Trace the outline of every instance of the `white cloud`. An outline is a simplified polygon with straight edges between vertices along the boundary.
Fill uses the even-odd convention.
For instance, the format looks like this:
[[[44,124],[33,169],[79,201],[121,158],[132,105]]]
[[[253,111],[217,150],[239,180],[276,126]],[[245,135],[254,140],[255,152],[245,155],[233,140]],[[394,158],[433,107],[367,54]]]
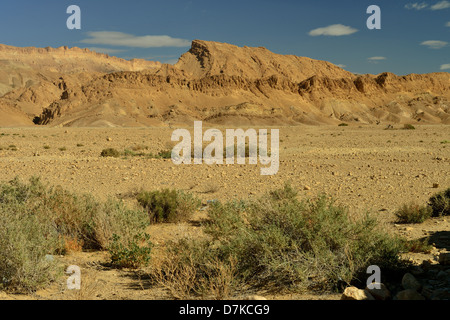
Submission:
[[[435,4],[436,5],[431,6],[431,10],[440,10],[450,8],[450,1],[442,1]]]
[[[421,45],[427,46],[431,49],[440,49],[447,46],[449,43],[444,41],[434,40],[429,40],[421,43]]]
[[[445,26],[448,27],[450,27],[450,21],[448,22],[447,22]]]
[[[186,47],[191,45],[190,41],[183,39],[179,39],[164,35],[154,36],[155,35],[137,36],[120,32],[101,31],[99,32],[89,32],[87,33],[90,38],[82,40],[81,42],[84,43],[102,45],[109,45],[131,47],[145,48],[158,47]]]
[[[441,65],[440,70],[446,70],[450,69],[450,62],[449,64],[445,64]]]
[[[358,32],[358,30],[354,28],[340,24],[334,24],[336,25],[331,25],[327,27],[319,28],[310,31],[309,34],[311,36],[340,36],[349,35]]]
[[[410,10],[414,9],[416,10],[420,10],[424,9],[428,7],[428,4],[425,2],[421,2],[423,3],[410,3],[405,5],[405,8]]]
[[[335,65],[341,68],[346,68],[347,66],[343,64],[339,64]]]
[[[373,56],[375,57],[371,57],[367,59],[371,62],[375,62],[384,60],[388,59],[386,57],[378,56]]]

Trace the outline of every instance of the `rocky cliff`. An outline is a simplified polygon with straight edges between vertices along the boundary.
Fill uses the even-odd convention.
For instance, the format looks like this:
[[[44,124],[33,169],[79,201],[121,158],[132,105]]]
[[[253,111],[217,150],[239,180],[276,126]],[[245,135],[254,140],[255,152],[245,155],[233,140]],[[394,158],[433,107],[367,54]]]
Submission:
[[[2,58],[2,47],[0,47],[0,62],[7,64],[25,64],[39,79],[31,83],[22,76],[17,88],[13,88],[0,98],[0,109],[16,115],[25,122],[56,126],[140,126],[190,124],[195,120],[202,120],[212,124],[253,125],[331,124],[343,121],[361,123],[450,123],[450,73],[398,76],[388,72],[378,75],[355,75],[328,62],[302,57],[277,55],[264,48],[239,47],[227,44],[195,40],[187,53],[183,54],[175,66],[143,61],[127,61],[99,54],[83,49],[32,49],[19,49],[15,60]],[[44,64],[46,69],[53,67],[54,76],[50,77],[41,72]],[[40,59],[46,59],[34,68],[29,64]],[[0,64],[0,79],[6,75],[4,66]],[[88,61],[75,65],[72,61]],[[0,120],[0,125],[4,126],[6,121]]]

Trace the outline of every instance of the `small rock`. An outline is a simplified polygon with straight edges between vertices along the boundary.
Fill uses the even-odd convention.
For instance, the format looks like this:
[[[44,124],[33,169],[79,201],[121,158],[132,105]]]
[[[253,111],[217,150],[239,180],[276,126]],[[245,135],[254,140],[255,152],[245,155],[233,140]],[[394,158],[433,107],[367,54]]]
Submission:
[[[311,190],[311,187],[308,186],[304,186],[304,190]]]
[[[448,274],[444,271],[440,271],[437,275],[437,279],[443,281],[447,280],[448,276]]]
[[[426,286],[428,287],[423,287],[423,288],[421,292],[421,293],[425,298],[430,299],[431,299],[432,295],[433,295],[433,291],[432,287],[430,287]]]
[[[341,300],[359,300],[357,301],[366,300],[375,300],[375,299],[368,291],[359,289],[355,287],[347,287],[341,297]]]
[[[438,189],[440,185],[438,183],[434,183],[433,186],[433,188],[437,189],[437,187]]]
[[[414,266],[411,271],[412,274],[416,276],[424,274],[424,270],[419,266]]]
[[[409,290],[407,289],[415,290],[415,291],[420,289],[422,285],[420,283],[411,273],[407,273],[403,276],[402,281],[402,285],[404,289]]]
[[[377,300],[386,300],[390,298],[391,297],[391,293],[383,283],[377,283],[380,287],[379,289],[375,288],[372,289],[366,288],[366,292],[367,291]]]
[[[441,288],[443,289],[438,289],[433,291],[433,293],[431,297],[431,300],[450,300],[450,288]]]
[[[405,290],[398,292],[395,298],[397,300],[425,300],[425,297],[424,297],[416,291],[411,289],[406,289],[408,290]]]
[[[442,252],[441,254],[440,252],[439,259],[439,263],[443,265],[450,265],[450,252]]]
[[[106,140],[110,142],[110,141],[114,140],[110,137],[109,136]]]

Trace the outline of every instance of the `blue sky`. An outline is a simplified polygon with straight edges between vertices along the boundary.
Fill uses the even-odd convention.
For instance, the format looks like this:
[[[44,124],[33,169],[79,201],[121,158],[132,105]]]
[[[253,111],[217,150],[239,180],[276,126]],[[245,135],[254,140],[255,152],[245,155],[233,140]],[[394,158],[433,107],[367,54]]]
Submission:
[[[92,48],[126,59],[139,58],[174,63],[189,47],[190,40],[199,39],[230,43],[240,46],[263,46],[276,53],[310,57],[315,59],[326,60],[339,65],[352,72],[377,74],[388,71],[401,75],[415,73],[450,71],[450,1],[432,0],[417,1],[399,0],[316,0],[312,1],[290,0],[194,0],[190,1],[172,0],[157,1],[145,0],[70,0],[1,0],[0,5],[0,43],[16,46],[57,47],[62,46]],[[369,30],[366,26],[368,6],[375,4],[381,8],[381,30]],[[81,9],[81,30],[70,30],[65,26],[69,16],[66,12],[68,5],[78,5]]]

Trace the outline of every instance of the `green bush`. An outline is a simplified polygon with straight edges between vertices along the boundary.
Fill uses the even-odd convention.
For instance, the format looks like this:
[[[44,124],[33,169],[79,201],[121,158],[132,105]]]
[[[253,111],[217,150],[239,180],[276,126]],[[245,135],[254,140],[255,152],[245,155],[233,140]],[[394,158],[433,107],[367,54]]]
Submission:
[[[413,125],[409,124],[404,124],[404,125],[403,129],[406,130],[414,130],[416,129]]]
[[[148,192],[144,191],[138,194],[137,199],[141,206],[148,211],[150,221],[155,223],[170,222],[168,223],[185,221],[189,219],[194,212],[199,208],[201,204],[200,200],[188,193],[174,190],[164,189],[165,190]]]
[[[165,159],[171,159],[172,153],[172,151],[170,150],[164,150],[160,151],[157,155],[156,158]]]
[[[48,258],[53,255],[65,254],[72,243],[84,249],[108,249],[113,241],[113,235],[117,234],[116,245],[120,239],[125,246],[145,231],[145,227],[149,225],[148,213],[141,209],[127,209],[122,202],[111,199],[103,203],[96,201],[91,195],[81,195],[73,194],[59,187],[49,187],[44,185],[39,178],[31,178],[28,183],[23,183],[17,178],[7,183],[0,183],[0,286],[12,291],[33,291],[45,286],[55,277],[55,273],[58,269],[55,259]]]
[[[427,206],[420,206],[416,204],[412,203],[413,204],[404,205],[395,213],[399,223],[403,223],[407,224],[412,223],[414,224],[423,222],[432,216],[432,211],[431,207]]]
[[[448,190],[443,191],[432,196],[429,200],[428,205],[431,207],[432,211],[432,216],[435,217],[446,216],[450,215],[450,188],[446,189]]]
[[[121,153],[117,150],[113,148],[108,148],[101,151],[101,157],[114,157],[116,158],[121,156]]]
[[[164,279],[168,280],[180,278],[172,272],[189,275],[189,279],[193,279],[191,284],[185,286],[193,294],[211,294],[210,289],[218,278],[224,278],[229,286],[237,285],[227,291],[251,286],[279,291],[285,290],[300,292],[306,289],[320,289],[324,290],[336,288],[340,280],[349,283],[365,273],[369,265],[377,265],[381,268],[393,268],[399,264],[399,253],[406,248],[404,244],[399,238],[386,233],[369,213],[357,220],[351,218],[345,208],[335,205],[332,199],[322,196],[315,200],[299,201],[287,187],[255,201],[234,201],[223,204],[219,202],[212,205],[208,212],[209,220],[205,226],[205,232],[210,238],[203,240],[185,240],[174,243],[168,250],[175,254],[167,255],[176,261],[166,261],[157,274],[164,274]]]
[[[153,245],[149,240],[149,235],[144,233],[145,234],[139,234],[134,237],[134,239],[129,239],[128,241],[124,242],[118,235],[114,234],[112,242],[108,248],[111,258],[111,262],[115,267],[122,268],[129,268],[136,269],[140,267],[147,266],[150,260],[151,252]]]

